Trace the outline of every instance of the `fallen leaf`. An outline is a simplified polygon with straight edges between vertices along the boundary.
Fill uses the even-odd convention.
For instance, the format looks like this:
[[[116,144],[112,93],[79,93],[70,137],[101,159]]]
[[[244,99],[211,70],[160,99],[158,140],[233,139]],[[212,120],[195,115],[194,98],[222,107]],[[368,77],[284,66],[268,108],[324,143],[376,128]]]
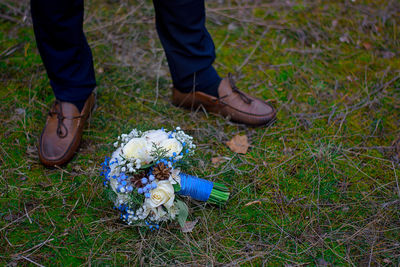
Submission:
[[[232,31],[231,32],[236,30],[238,27],[235,23],[230,23],[228,26],[228,31]]]
[[[21,108],[17,108],[16,110],[15,108],[15,113],[19,115],[21,115],[25,114],[25,109]]]
[[[249,147],[248,138],[246,135],[235,135],[230,141],[226,142],[226,144],[232,151],[237,153],[246,154]]]
[[[256,201],[249,202],[244,205],[245,207],[255,204],[261,204],[261,201],[260,200],[256,200]]]
[[[342,42],[349,43],[350,43],[350,41],[348,35],[349,34],[346,34],[342,36],[338,39]]]
[[[186,221],[183,227],[182,228],[182,232],[185,233],[192,232],[194,228],[198,221],[198,219],[194,220],[196,221]]]
[[[388,51],[386,51],[382,52],[383,59],[384,58],[389,59],[394,57],[396,54],[392,52]]]
[[[368,50],[372,49],[372,45],[370,43],[366,42],[364,42],[363,45],[366,50]]]
[[[331,264],[322,258],[320,258],[316,261],[318,262],[318,266],[328,266]]]
[[[18,266],[18,262],[17,261],[14,261],[10,262],[6,265],[12,267]]]
[[[383,258],[383,262],[388,264],[393,262],[389,259],[385,258],[384,260]]]
[[[217,166],[226,161],[227,160],[231,159],[227,157],[213,157],[211,160],[212,164],[213,164]]]

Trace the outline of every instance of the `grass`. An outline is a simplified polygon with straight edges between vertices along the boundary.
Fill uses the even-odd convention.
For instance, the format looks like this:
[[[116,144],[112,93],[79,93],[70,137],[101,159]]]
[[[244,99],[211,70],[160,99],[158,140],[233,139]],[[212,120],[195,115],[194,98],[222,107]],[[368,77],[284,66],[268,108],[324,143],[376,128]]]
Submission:
[[[250,265],[376,265],[391,266],[400,264],[400,215],[399,160],[391,144],[400,135],[400,63],[399,59],[400,7],[398,1],[232,1],[208,2],[208,28],[214,39],[217,50],[216,68],[223,75],[231,72],[236,74],[238,87],[259,97],[272,100],[278,111],[278,121],[269,127],[249,128],[231,123],[222,118],[199,112],[190,113],[170,105],[170,78],[165,57],[154,28],[154,13],[151,1],[111,0],[86,0],[85,30],[93,51],[98,84],[98,106],[85,132],[79,154],[64,168],[46,169],[38,161],[36,145],[53,95],[34,41],[27,1],[1,0],[0,5],[0,236],[0,264],[12,266],[23,265]],[[227,207],[221,208],[187,200],[191,213],[189,220],[199,220],[192,233],[181,233],[176,224],[165,224],[156,232],[123,225],[104,194],[99,172],[101,160],[113,151],[112,143],[118,135],[136,127],[158,128],[179,126],[195,137],[199,149],[188,172],[227,185],[233,193]],[[246,134],[252,144],[246,155],[234,154],[224,143],[237,134]],[[227,157],[226,161],[218,165],[211,164],[211,157]]]

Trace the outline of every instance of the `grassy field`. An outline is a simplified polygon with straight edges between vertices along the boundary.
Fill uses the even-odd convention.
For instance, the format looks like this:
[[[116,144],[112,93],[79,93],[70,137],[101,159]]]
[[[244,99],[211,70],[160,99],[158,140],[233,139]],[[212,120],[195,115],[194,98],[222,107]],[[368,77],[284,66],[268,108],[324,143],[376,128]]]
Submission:
[[[38,162],[37,143],[48,109],[54,98],[35,44],[27,1],[0,0],[0,265],[72,265],[190,265],[197,266],[242,265],[249,266],[272,265],[315,265],[398,266],[400,262],[400,164],[392,144],[400,134],[400,3],[396,1],[359,0],[351,1],[265,1],[225,0],[208,2],[208,28],[214,39],[217,50],[216,68],[222,76],[231,71],[236,77],[238,87],[259,97],[271,100],[278,110],[278,121],[269,127],[249,128],[231,123],[223,118],[200,112],[188,112],[170,105],[170,78],[165,56],[154,28],[154,12],[151,1],[111,0],[86,0],[85,30],[93,51],[98,84],[98,106],[85,131],[79,154],[64,168],[46,169]],[[135,127],[158,128],[179,126],[195,137],[198,149],[188,173],[227,184],[233,194],[226,207],[221,208],[187,200],[191,213],[189,220],[199,220],[192,233],[182,233],[176,223],[165,224],[156,232],[124,225],[103,193],[102,181],[99,176],[100,164],[113,150],[112,143],[119,134],[126,133]],[[248,135],[251,144],[248,154],[234,154],[224,143],[237,134]],[[226,157],[220,165],[211,163],[212,157]]]

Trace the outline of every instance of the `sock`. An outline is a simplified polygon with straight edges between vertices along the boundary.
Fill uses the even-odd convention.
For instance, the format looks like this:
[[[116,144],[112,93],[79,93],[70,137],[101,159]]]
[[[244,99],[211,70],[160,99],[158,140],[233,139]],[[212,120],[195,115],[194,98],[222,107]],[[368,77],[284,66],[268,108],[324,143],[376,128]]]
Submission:
[[[211,95],[218,98],[218,90],[221,80],[217,80],[219,81],[215,83],[208,87],[201,90],[198,91],[200,91],[207,94]]]

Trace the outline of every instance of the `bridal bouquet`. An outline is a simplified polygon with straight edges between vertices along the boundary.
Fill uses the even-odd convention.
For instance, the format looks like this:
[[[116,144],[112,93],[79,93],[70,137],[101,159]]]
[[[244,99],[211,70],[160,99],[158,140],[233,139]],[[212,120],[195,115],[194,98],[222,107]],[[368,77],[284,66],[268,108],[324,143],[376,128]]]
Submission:
[[[183,228],[188,214],[188,208],[184,202],[179,199],[179,195],[188,196],[197,200],[220,205],[226,203],[229,197],[229,191],[226,186],[182,173],[180,167],[186,163],[188,158],[192,156],[196,147],[193,143],[193,139],[178,127],[172,131],[167,131],[163,129],[144,131],[144,132],[134,129],[128,134],[122,134],[114,144],[116,148],[110,159],[107,157],[102,165],[102,170],[101,174],[104,178],[104,183],[107,193],[117,209],[121,212],[121,219],[130,225],[147,225],[152,229],[158,229],[160,221],[177,220]]]

